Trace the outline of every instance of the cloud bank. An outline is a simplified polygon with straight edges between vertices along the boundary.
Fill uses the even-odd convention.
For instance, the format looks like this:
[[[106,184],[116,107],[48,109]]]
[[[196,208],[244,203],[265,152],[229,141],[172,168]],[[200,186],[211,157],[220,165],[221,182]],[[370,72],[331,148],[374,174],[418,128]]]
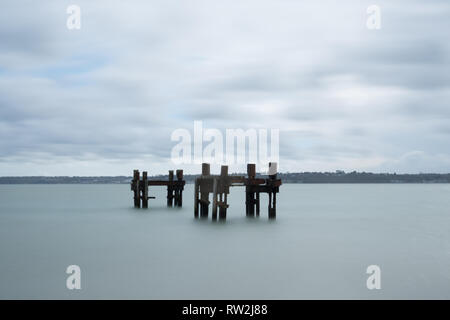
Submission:
[[[450,70],[448,32],[450,28],[450,3],[446,1],[380,1],[376,3],[381,9],[381,30],[368,30],[366,25],[368,1],[297,1],[289,0],[209,1],[205,0],[183,1],[22,1],[20,5],[15,1],[3,0],[0,14],[0,175],[130,175],[133,168],[148,169],[150,174],[162,173],[175,167],[170,161],[171,149],[176,143],[170,140],[171,133],[178,128],[193,130],[194,120],[202,120],[206,128],[280,128],[280,170],[285,171],[320,171],[337,169],[382,172],[450,172]],[[75,3],[81,7],[81,30],[66,29],[66,7]],[[186,166],[186,172],[199,172],[197,166]]]

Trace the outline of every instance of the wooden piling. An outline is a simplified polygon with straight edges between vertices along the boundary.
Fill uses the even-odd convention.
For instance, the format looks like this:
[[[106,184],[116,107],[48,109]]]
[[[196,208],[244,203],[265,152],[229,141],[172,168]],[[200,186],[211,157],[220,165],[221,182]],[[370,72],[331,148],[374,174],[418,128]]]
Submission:
[[[209,212],[209,203],[208,194],[206,193],[201,193],[200,200],[200,217],[206,219],[208,218]]]
[[[254,217],[255,213],[255,203],[256,205],[255,196],[255,188],[253,180],[255,180],[256,176],[256,165],[254,164],[247,164],[247,170],[248,182],[246,185],[246,215],[249,217]]]
[[[133,188],[134,198],[134,207],[136,208],[140,208],[140,175],[139,170],[134,170],[132,188]]]
[[[257,179],[256,177],[255,166],[252,164],[248,164],[247,171],[248,176],[245,183],[246,187],[246,212],[247,216],[252,217],[260,215],[260,193],[263,192],[268,194],[269,201],[268,206],[268,216],[270,220],[276,218],[276,195],[279,191],[279,187],[281,184],[281,180],[277,178],[277,163],[271,162],[269,164],[269,170],[268,179]]]
[[[221,220],[225,220],[227,215],[227,210],[228,206],[227,201],[227,195],[228,194],[224,193],[224,198],[222,203],[221,204],[219,211],[219,219]]]
[[[217,195],[218,197],[217,191],[218,183],[218,179],[214,179],[213,182],[213,203],[212,214],[212,218],[213,220],[217,220],[217,210],[218,206]]]
[[[131,182],[131,189],[134,194],[134,208],[141,208],[141,200],[142,202],[142,208],[148,208],[148,200],[156,198],[149,196],[149,186],[167,186],[167,204],[169,207],[173,205],[173,201],[175,200],[175,205],[181,208],[182,204],[182,193],[184,189],[185,182],[183,179],[183,170],[177,170],[177,179],[178,180],[174,181],[174,174],[173,170],[169,170],[168,181],[162,180],[149,180],[148,175],[145,170],[141,181],[140,178],[139,170],[133,170],[133,178]]]
[[[210,170],[210,165],[206,163],[202,163],[202,175],[195,179],[194,202],[194,217],[208,218],[209,202],[209,193],[212,193],[212,219],[217,220],[217,209],[219,212],[219,220],[226,220],[228,206],[227,199],[230,186],[245,186],[246,198],[246,215],[252,217],[260,215],[260,193],[263,192],[269,194],[268,215],[270,219],[276,218],[276,193],[278,193],[281,180],[276,178],[276,163],[271,163],[269,167],[269,179],[256,178],[256,164],[247,164],[247,176],[228,176],[228,166],[222,166],[220,175],[211,175]]]
[[[209,176],[210,174],[210,164],[208,163],[202,163],[202,176]]]
[[[176,192],[176,196],[175,201],[176,201],[175,206],[182,207],[182,192],[184,187],[183,178],[183,170],[178,170],[176,171],[177,183],[175,188]]]
[[[199,182],[196,178],[195,182],[194,193],[194,217],[197,218],[199,217]]]
[[[167,186],[167,206],[172,207],[174,195],[173,196],[174,189],[173,191],[174,172],[173,170],[169,170],[168,178],[169,182],[169,183]]]
[[[247,164],[247,174],[249,179],[255,179],[256,175],[256,165],[254,164]]]
[[[209,204],[209,189],[211,186],[211,182],[207,180],[205,180],[203,184],[202,182],[199,187],[200,187],[200,217],[203,218],[208,218]],[[208,178],[210,175],[210,164],[206,163],[202,163],[202,178]]]
[[[269,199],[268,206],[268,214],[269,218],[272,218],[272,192],[268,192]]]
[[[227,195],[229,192],[230,182],[228,178],[228,166],[222,164],[221,168],[221,172],[219,180],[219,182],[220,202],[218,203],[219,207],[219,219],[221,220],[225,220],[226,218],[227,213],[227,209],[229,206],[227,203]]]
[[[148,208],[148,181],[147,172],[145,171],[143,172],[143,176],[142,185],[143,183],[142,190],[142,208]]]
[[[260,193],[258,190],[256,193],[256,216],[258,216],[259,218],[260,212]]]
[[[228,176],[228,166],[226,165],[222,165],[221,168],[221,175],[220,173],[221,178],[224,178]]]
[[[268,213],[269,219],[275,219],[276,217],[276,194],[279,190],[279,186],[281,184],[281,180],[277,180],[276,178],[277,174],[277,163],[271,162],[269,164],[269,179],[268,179],[266,184],[268,185],[269,189],[269,206]]]

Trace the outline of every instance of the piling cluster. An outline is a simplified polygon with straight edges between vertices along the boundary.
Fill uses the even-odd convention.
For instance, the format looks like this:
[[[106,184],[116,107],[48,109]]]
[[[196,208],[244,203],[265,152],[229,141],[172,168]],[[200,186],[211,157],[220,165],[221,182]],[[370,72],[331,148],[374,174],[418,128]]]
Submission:
[[[260,193],[267,193],[269,198],[268,209],[268,218],[272,219],[276,218],[276,196],[282,183],[280,179],[277,179],[277,163],[269,163],[269,173],[268,178],[256,178],[256,168],[255,164],[247,164],[247,176],[228,175],[228,166],[222,165],[220,175],[211,175],[210,168],[210,164],[203,162],[201,175],[195,179],[194,198],[194,218],[208,218],[209,214],[209,205],[211,204],[209,195],[212,194],[212,220],[225,220],[227,215],[227,210],[229,206],[227,202],[230,191],[230,187],[239,186],[245,186],[246,198],[246,216],[251,217],[260,216]],[[131,189],[134,193],[134,207],[140,208],[142,202],[142,208],[148,208],[148,199],[153,199],[156,197],[150,197],[148,192],[149,186],[167,186],[167,206],[174,206],[182,207],[182,193],[184,189],[183,170],[176,170],[176,179],[175,181],[173,169],[169,171],[168,180],[148,180],[146,171],[143,172],[142,179],[140,177],[139,170],[134,170],[133,179],[131,183]]]
[[[213,193],[212,216],[213,221],[217,219],[217,212],[219,208],[219,219],[226,219],[227,208],[230,206],[227,203],[227,197],[229,193],[229,189],[232,183],[232,177],[228,175],[228,166],[221,166],[221,174],[217,176],[210,174],[210,164],[206,163],[202,163],[202,175],[195,180],[194,213],[195,218],[198,218],[200,212],[200,217],[204,218],[208,218],[209,205],[210,203],[208,194]]]
[[[142,179],[141,180],[139,170],[134,170],[133,176],[133,180],[131,182],[131,189],[134,194],[134,208],[141,208],[141,202],[142,204],[142,208],[148,208],[148,199],[155,199],[155,197],[149,196],[149,186],[167,186],[167,205],[171,207],[173,206],[182,207],[182,193],[184,189],[185,182],[183,179],[183,170],[176,170],[176,180],[174,180],[174,171],[172,170],[169,171],[168,180],[148,180],[147,172],[145,170],[142,175]]]
[[[230,187],[239,186],[245,186],[246,198],[246,215],[250,217],[260,215],[260,193],[268,193],[269,198],[268,211],[268,216],[270,220],[276,218],[276,195],[279,191],[279,187],[281,184],[281,180],[276,178],[276,163],[269,163],[269,177],[266,179],[260,178],[256,178],[256,168],[255,164],[247,164],[247,176],[228,176],[228,166],[221,166],[221,171],[220,175],[210,175],[210,165],[207,163],[202,163],[202,175],[195,180],[194,213],[194,218],[208,218],[209,204],[209,194],[212,193],[212,219],[216,221],[218,216],[220,220],[225,220],[228,208],[227,197],[229,193]],[[216,214],[219,210],[219,215]]]

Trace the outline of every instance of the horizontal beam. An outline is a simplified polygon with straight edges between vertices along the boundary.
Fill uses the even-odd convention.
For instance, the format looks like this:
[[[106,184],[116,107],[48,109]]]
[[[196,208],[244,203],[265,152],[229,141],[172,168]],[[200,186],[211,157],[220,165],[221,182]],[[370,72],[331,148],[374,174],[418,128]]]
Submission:
[[[148,185],[151,186],[170,186],[185,185],[185,181],[179,181],[175,180],[173,181],[155,180],[148,180]],[[141,181],[142,183],[142,180]]]

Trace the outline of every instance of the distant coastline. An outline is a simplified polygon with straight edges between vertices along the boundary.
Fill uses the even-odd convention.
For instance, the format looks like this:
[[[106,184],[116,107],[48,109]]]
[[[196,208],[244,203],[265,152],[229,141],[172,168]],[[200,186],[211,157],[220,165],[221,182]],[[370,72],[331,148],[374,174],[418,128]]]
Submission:
[[[429,173],[411,174],[381,173],[351,172],[335,171],[337,172],[312,172],[290,173],[279,173],[278,177],[282,179],[283,183],[450,183],[450,173],[444,174]],[[95,176],[90,177],[66,176],[24,176],[22,177],[0,177],[0,184],[129,184],[132,178],[131,176]],[[195,178],[199,175],[185,175],[183,176],[187,183],[193,183]],[[150,180],[168,179],[168,175],[157,175],[149,177]],[[244,174],[235,174],[238,175],[246,175]]]

